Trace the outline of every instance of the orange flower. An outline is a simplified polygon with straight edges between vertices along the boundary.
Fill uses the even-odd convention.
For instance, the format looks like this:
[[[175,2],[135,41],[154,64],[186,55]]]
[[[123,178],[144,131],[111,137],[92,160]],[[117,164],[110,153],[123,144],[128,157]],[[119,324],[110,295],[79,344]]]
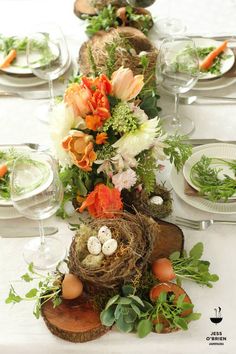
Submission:
[[[80,131],[73,131],[73,133],[65,138],[62,142],[62,145],[65,150],[68,151],[72,159],[74,164],[83,170],[87,172],[91,171],[92,169],[91,167],[93,163],[96,159],[96,154],[93,149],[93,141],[92,143],[93,137],[90,135],[88,135]]]
[[[105,144],[106,143],[108,138],[107,133],[103,133],[105,132],[101,133],[98,133],[96,136],[96,144],[101,145],[101,144]]]
[[[101,117],[97,115],[87,115],[85,121],[86,121],[86,125],[88,129],[95,131],[99,129],[103,125],[103,121]]]
[[[110,107],[109,102],[107,96],[102,93],[101,91],[97,90],[96,90],[88,101],[88,103],[93,114],[96,114],[104,118],[104,120],[110,117]]]
[[[95,79],[91,79],[86,77],[82,77],[82,81],[85,86],[91,91],[96,91],[97,89],[106,95],[111,93],[112,89],[112,87],[111,83],[107,77],[107,76],[103,74],[99,77]]]
[[[103,184],[98,184],[92,192],[88,196],[79,209],[80,212],[83,212],[87,208],[89,213],[96,218],[112,218],[116,217],[116,212],[122,210],[123,206],[121,199],[120,192],[114,188],[110,188]]]
[[[85,117],[91,110],[89,103],[88,105],[88,101],[92,96],[92,95],[89,89],[84,85],[78,84],[79,83],[74,83],[69,86],[65,92],[64,99],[65,102],[70,106],[72,106],[74,113],[76,117],[80,116],[81,117]]]

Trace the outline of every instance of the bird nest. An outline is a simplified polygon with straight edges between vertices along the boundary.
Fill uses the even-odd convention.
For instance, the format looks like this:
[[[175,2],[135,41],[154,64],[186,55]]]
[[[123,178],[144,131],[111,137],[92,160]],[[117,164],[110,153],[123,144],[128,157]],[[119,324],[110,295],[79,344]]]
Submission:
[[[140,53],[145,51],[147,59],[147,67],[144,74],[145,80],[151,85],[155,79],[155,69],[157,57],[157,51],[150,41],[142,32],[135,28],[127,27],[120,27],[116,29],[110,29],[108,32],[102,31],[97,32],[94,36],[82,45],[79,54],[79,61],[80,71],[85,75],[90,75],[93,71],[93,66],[91,62],[91,52],[93,57],[93,64],[95,64],[98,71],[103,73],[107,73],[107,63],[111,60],[109,52],[109,48],[115,44],[115,51],[113,55],[115,58],[113,68],[114,71],[118,69],[122,66],[131,69],[135,75],[143,74],[143,67],[141,63]]]
[[[127,210],[134,208],[136,210],[141,213],[143,213],[155,219],[156,218],[161,219],[166,217],[171,214],[172,210],[172,200],[171,196],[170,191],[165,188],[164,185],[156,185],[154,190],[151,194],[147,194],[144,188],[142,191],[134,190],[130,192],[128,191],[122,192],[123,201]],[[163,200],[163,204],[159,205],[152,203],[151,198],[156,196],[160,196]]]
[[[148,261],[153,250],[154,242],[159,232],[159,226],[154,220],[146,216],[139,214],[133,215],[125,212],[120,214],[118,218],[114,219],[97,219],[88,224],[89,231],[86,237],[84,232],[79,230],[73,239],[70,249],[68,265],[70,272],[78,276],[84,283],[86,291],[94,294],[98,289],[99,291],[117,288],[125,283],[130,282],[137,284],[146,268]],[[96,234],[102,225],[109,227],[112,233],[112,238],[117,239],[118,247],[115,253],[111,256],[104,257],[101,264],[92,268],[84,265],[83,260],[86,255],[86,247],[84,247],[84,239]]]

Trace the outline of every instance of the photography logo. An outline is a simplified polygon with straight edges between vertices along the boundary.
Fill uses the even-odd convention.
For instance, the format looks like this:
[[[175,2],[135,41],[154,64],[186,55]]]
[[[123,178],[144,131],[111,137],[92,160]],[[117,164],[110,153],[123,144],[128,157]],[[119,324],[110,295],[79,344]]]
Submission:
[[[215,315],[214,317],[210,317],[211,322],[215,323],[216,324],[220,323],[221,322],[223,318],[221,312],[221,307],[216,308],[214,309]]]
[[[223,334],[222,330],[217,328],[217,330],[211,331],[209,335],[205,338],[207,343],[210,345],[224,345],[227,340],[227,337]],[[218,308],[214,308],[214,316],[210,317],[210,321],[216,325],[217,325],[222,322],[223,319],[221,311],[221,307],[216,307]]]

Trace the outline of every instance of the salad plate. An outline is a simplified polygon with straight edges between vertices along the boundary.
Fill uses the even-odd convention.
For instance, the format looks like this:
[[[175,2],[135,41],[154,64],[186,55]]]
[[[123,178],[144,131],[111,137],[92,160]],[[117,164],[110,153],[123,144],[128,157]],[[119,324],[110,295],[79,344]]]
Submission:
[[[203,72],[201,72],[199,79],[200,81],[203,80],[215,79],[220,77],[229,71],[233,66],[235,61],[235,57],[234,53],[232,49],[228,47],[227,46],[223,53],[218,56],[217,57],[217,63],[212,65],[207,71]],[[194,38],[194,41],[199,55],[200,61],[204,59],[207,55],[207,53],[211,52],[213,49],[218,47],[223,43],[221,42],[210,39],[204,38]]]
[[[234,202],[233,200],[227,203],[219,202],[213,202],[205,198],[198,196],[192,196],[185,194],[185,183],[186,183],[183,171],[177,172],[174,166],[171,171],[170,178],[170,182],[174,191],[178,196],[182,200],[189,205],[203,211],[211,213],[222,214],[236,214],[236,201]],[[201,155],[204,154],[205,149],[209,149],[212,150],[220,148],[226,151],[232,151],[231,149],[233,148],[233,155],[230,156],[230,160],[235,157],[236,160],[236,145],[234,149],[233,144],[226,144],[222,143],[222,144],[217,143],[215,144],[209,144],[200,146],[193,148],[193,154],[199,152]]]
[[[211,163],[210,167],[220,169],[220,173],[218,174],[219,178],[224,178],[225,174],[233,178],[235,177],[233,171],[229,167],[229,165],[225,164],[224,161],[229,161],[236,160],[236,145],[232,144],[222,146],[220,143],[216,146],[212,146],[210,145],[192,154],[189,159],[185,163],[183,169],[183,175],[188,184],[196,190],[198,191],[201,189],[192,181],[191,175],[192,167],[200,160],[203,155],[213,159]],[[235,198],[234,196],[230,198]]]

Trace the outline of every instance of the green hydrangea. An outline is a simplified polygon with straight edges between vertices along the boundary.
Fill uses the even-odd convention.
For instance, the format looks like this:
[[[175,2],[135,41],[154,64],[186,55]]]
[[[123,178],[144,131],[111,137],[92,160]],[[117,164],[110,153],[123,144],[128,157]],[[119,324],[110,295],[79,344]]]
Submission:
[[[136,131],[138,129],[139,125],[137,117],[134,114],[130,108],[127,102],[119,102],[112,110],[112,115],[110,119],[105,123],[103,127],[103,131],[108,131],[109,128],[111,128],[116,132],[122,134]]]

